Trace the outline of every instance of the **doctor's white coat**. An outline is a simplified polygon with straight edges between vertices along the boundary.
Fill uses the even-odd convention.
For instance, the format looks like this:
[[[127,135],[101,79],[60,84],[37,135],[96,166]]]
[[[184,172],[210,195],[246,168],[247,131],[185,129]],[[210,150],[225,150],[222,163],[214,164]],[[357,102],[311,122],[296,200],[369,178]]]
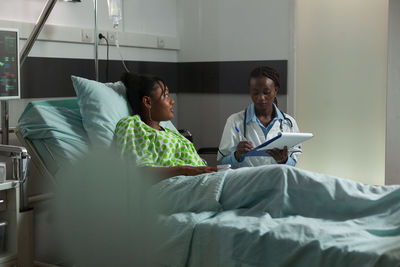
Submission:
[[[265,136],[260,126],[255,121],[249,121],[246,126],[246,132],[245,136],[248,141],[252,142],[255,147],[278,135],[279,132],[299,132],[299,130],[296,121],[291,116],[284,113],[286,120],[279,119],[275,121],[272,127],[265,138]],[[244,135],[244,117],[245,112],[244,110],[229,116],[225,125],[217,156],[217,160],[220,162],[222,158],[228,156],[235,151],[237,146],[240,141],[240,136],[234,127],[237,127],[242,135]],[[270,156],[253,156],[251,157],[246,157],[243,161],[238,163],[238,166],[231,166],[234,167],[240,167],[257,166],[269,164],[276,164],[277,162]],[[297,162],[302,152],[301,145],[298,145],[288,150],[288,156],[293,158]]]

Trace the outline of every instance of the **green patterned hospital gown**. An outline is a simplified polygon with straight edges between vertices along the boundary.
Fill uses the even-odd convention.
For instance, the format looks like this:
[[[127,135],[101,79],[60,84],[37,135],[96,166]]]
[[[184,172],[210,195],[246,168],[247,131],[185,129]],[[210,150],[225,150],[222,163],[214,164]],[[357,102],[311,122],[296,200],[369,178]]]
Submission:
[[[204,166],[204,163],[197,153],[192,143],[180,134],[178,132],[165,128],[164,131],[159,131],[142,122],[139,116],[135,115],[121,119],[118,123],[115,132],[116,143],[121,147],[123,155],[133,156],[136,160],[137,166],[180,166],[185,165],[200,166]]]

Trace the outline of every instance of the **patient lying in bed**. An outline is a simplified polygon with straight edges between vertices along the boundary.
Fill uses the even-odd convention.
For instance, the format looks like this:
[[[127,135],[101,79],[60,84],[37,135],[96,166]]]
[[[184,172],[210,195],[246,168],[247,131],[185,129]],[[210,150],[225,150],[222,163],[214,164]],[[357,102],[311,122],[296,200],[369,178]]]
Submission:
[[[159,122],[171,120],[174,116],[174,112],[173,108],[174,100],[168,96],[168,88],[160,78],[149,76],[138,75],[131,73],[125,73],[121,79],[127,89],[127,99],[135,115],[120,120],[115,131],[115,138],[124,155],[131,155],[139,166],[149,166],[156,167],[162,178],[167,178],[178,175],[197,175],[203,173],[215,172],[217,168],[207,167],[197,153],[192,143],[176,131],[161,127]]]
[[[151,191],[159,202],[165,204],[162,213],[168,216],[166,221],[171,229],[171,240],[178,240],[183,249],[177,249],[175,242],[170,245],[175,250],[165,254],[164,264],[176,266],[187,261],[181,259],[191,256],[187,259],[190,266],[232,266],[239,263],[249,266],[278,266],[292,263],[297,266],[306,265],[331,265],[335,260],[337,265],[369,266],[376,265],[388,266],[400,263],[400,186],[369,186],[336,177],[304,171],[290,166],[265,166],[216,172],[215,168],[206,167],[194,149],[192,144],[178,133],[161,127],[159,122],[173,118],[173,100],[168,97],[168,89],[161,79],[130,74],[124,74],[123,81],[127,88],[127,97],[136,115],[122,119],[118,124],[115,131],[115,140],[123,155],[135,159],[139,166],[147,166],[159,172],[159,176],[164,180],[154,185]],[[179,223],[185,218],[192,218],[187,212],[197,214],[210,213],[200,222],[193,223],[191,219],[185,224],[194,226],[188,230],[169,225],[179,213]],[[205,249],[204,245],[210,246],[210,239],[220,245],[211,245],[212,249]],[[186,251],[183,246],[192,248],[189,254],[176,253]],[[277,257],[276,243],[283,245]],[[201,224],[207,230],[201,234]],[[168,251],[168,245],[164,245],[164,250]],[[209,251],[219,251],[214,254]]]

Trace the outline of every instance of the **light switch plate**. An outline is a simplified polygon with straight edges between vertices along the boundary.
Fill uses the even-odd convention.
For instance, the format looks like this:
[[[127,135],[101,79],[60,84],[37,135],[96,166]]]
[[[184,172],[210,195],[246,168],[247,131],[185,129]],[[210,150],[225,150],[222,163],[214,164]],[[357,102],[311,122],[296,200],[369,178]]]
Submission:
[[[82,28],[81,33],[82,42],[86,43],[90,43],[93,42],[93,30],[89,30],[83,29]]]
[[[0,162],[0,183],[1,183],[5,182],[6,178],[6,163],[4,162]]]

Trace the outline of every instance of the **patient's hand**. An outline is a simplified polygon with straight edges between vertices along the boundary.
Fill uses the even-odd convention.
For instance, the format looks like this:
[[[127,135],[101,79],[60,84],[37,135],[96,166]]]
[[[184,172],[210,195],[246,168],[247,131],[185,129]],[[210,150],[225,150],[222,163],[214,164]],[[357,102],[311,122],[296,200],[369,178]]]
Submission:
[[[216,172],[217,168],[216,167],[200,166],[175,166],[173,167],[145,167],[146,169],[150,171],[154,174],[156,174],[157,179],[158,181],[170,178],[170,177],[179,176],[177,175],[193,176],[205,173],[209,173]]]
[[[242,156],[254,148],[253,144],[251,142],[247,141],[242,141],[238,143],[237,148],[234,154],[237,161],[239,161],[240,157]]]
[[[216,172],[217,170],[217,168],[216,167],[200,166],[181,166],[183,173],[180,175],[192,176],[199,175],[199,174]]]

